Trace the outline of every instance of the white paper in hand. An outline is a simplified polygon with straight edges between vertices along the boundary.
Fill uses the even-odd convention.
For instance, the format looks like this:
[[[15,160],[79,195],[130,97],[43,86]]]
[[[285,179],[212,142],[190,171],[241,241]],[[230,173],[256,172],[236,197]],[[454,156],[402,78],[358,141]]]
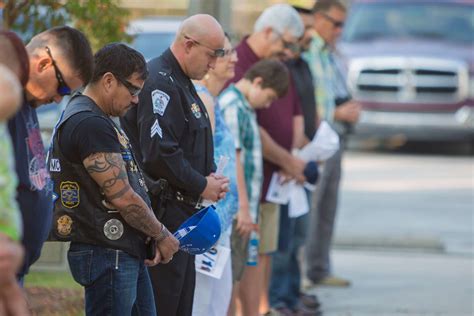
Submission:
[[[283,184],[283,177],[276,172],[274,172],[271,179],[265,200],[269,202],[278,204],[285,205],[289,202],[290,196],[290,183],[288,182]]]
[[[203,254],[197,255],[195,257],[195,268],[197,272],[210,276],[217,279],[221,278],[225,266],[230,256],[230,248],[224,247],[225,246],[216,245]]]
[[[296,218],[301,216],[309,212],[309,206],[307,196],[304,187],[295,183],[291,189],[291,195],[289,201],[288,217],[292,218]]]
[[[322,121],[319,126],[317,131],[311,142],[304,147],[299,151],[298,156],[305,161],[324,161],[330,158],[339,148],[339,138],[338,134],[334,131],[326,121]]]

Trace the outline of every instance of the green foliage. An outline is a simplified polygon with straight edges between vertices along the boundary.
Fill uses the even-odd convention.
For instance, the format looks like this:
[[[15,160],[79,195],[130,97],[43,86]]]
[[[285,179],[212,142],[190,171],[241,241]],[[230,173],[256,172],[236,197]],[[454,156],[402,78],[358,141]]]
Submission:
[[[23,1],[13,0],[7,0],[3,2],[5,6],[3,12],[4,28],[19,31],[27,37],[27,40],[34,35],[54,26],[68,24],[73,26],[85,33],[88,37],[94,50],[98,49],[107,43],[119,41],[126,42],[130,42],[133,38],[125,33],[128,19],[128,12],[117,5],[118,0],[70,0],[66,1],[56,0],[27,0]]]

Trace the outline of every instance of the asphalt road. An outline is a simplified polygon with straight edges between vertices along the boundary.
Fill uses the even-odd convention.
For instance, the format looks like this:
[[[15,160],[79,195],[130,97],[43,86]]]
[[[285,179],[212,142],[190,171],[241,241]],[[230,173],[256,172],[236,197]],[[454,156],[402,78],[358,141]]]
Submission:
[[[353,285],[346,289],[318,288],[311,290],[318,295],[323,304],[324,315],[330,316],[341,315],[378,315],[444,315],[455,316],[474,315],[474,219],[474,157],[464,154],[455,154],[434,148],[429,154],[412,151],[380,152],[372,151],[348,151],[344,160],[344,171],[339,212],[336,227],[333,256],[334,274],[352,279]]]

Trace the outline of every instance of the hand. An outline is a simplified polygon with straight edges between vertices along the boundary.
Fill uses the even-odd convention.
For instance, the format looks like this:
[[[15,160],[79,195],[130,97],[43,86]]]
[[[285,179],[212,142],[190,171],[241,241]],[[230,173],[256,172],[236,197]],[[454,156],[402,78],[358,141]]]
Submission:
[[[0,233],[0,289],[13,278],[15,280],[16,273],[20,267],[23,260],[23,248],[19,243],[15,242],[10,239],[5,235]]]
[[[206,176],[207,184],[204,190],[201,194],[202,198],[215,202],[225,197],[226,192],[228,192],[229,188],[229,179],[223,176],[216,175],[211,173],[207,178]]]
[[[258,225],[253,223],[248,207],[248,205],[244,206],[241,205],[239,210],[237,214],[237,218],[236,229],[240,236],[245,239],[248,239],[251,232],[254,231],[258,231]]]
[[[334,120],[339,121],[351,123],[355,123],[358,121],[360,114],[361,109],[361,105],[357,102],[352,100],[347,102],[346,102],[336,107],[334,114]]]
[[[171,261],[174,255],[179,249],[179,242],[169,231],[163,224],[162,229],[163,229],[159,236],[156,240],[157,254],[159,253],[161,257],[160,258],[160,262],[165,264]]]
[[[306,162],[300,159],[295,156],[290,156],[292,157],[288,163],[289,164],[285,164],[283,171],[290,176],[300,183],[304,183],[306,179],[305,178],[303,173],[306,165]]]
[[[31,315],[24,295],[22,290],[17,282],[14,276],[7,284],[3,284],[0,288],[0,315],[19,316],[26,316]]]

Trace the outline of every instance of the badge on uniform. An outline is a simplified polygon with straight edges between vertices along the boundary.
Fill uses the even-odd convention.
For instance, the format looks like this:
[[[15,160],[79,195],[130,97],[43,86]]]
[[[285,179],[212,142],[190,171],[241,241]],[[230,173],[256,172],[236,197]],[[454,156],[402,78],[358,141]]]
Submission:
[[[61,236],[66,236],[70,235],[72,228],[73,219],[68,215],[63,215],[57,219],[57,230],[58,234],[63,235]]]
[[[153,107],[153,113],[163,116],[169,102],[170,98],[168,94],[160,90],[156,89],[151,92],[152,101]]]
[[[69,208],[74,208],[80,205],[80,193],[79,195],[80,188],[78,182],[64,181],[66,182],[61,182],[60,186],[61,198],[61,202],[64,207]]]
[[[198,119],[201,117],[201,110],[199,106],[195,103],[194,102],[191,106],[191,110],[195,117]]]
[[[123,235],[124,231],[124,227],[120,220],[116,219],[109,219],[104,225],[103,232],[104,230],[104,235],[110,240],[116,240],[120,238]]]
[[[49,167],[50,172],[61,172],[61,167],[59,159],[53,158],[50,161],[50,169]]]
[[[155,119],[155,121],[150,130],[150,138],[153,138],[157,133],[162,139],[162,130],[159,124],[158,119]]]

